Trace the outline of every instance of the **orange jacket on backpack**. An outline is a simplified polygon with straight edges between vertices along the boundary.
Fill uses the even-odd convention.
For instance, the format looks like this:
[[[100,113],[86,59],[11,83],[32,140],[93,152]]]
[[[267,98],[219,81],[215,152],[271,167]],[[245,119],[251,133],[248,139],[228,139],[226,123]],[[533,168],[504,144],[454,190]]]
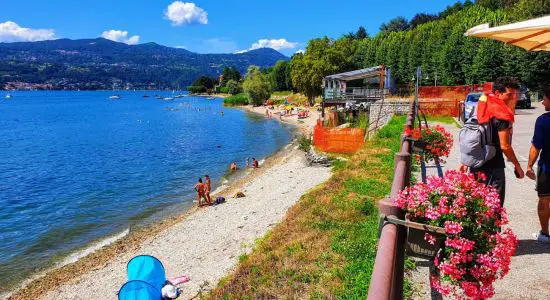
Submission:
[[[480,97],[478,101],[477,108],[477,118],[479,123],[482,124],[487,123],[493,117],[500,120],[507,121],[514,123],[514,115],[513,113],[503,100],[499,99],[498,97],[491,93],[489,94],[485,94]]]

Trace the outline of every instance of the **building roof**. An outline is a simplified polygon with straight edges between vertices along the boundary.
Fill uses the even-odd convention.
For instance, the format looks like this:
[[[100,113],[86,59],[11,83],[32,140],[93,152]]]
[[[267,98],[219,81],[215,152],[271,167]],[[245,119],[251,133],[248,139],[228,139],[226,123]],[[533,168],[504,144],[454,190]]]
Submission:
[[[349,81],[353,80],[366,78],[379,76],[380,75],[380,71],[383,70],[383,66],[375,66],[377,67],[373,67],[362,69],[356,70],[342,73],[330,75],[325,77],[324,79],[326,80],[330,80]]]

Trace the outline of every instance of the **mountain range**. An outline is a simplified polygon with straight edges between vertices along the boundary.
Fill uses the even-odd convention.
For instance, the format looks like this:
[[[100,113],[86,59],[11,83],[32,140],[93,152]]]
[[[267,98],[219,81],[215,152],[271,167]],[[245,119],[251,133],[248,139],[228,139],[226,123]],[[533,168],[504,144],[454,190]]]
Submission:
[[[129,45],[101,38],[76,40],[64,39],[34,42],[0,43],[0,89],[21,88],[70,89],[120,89],[125,88],[148,89],[165,89],[184,88],[192,83],[200,75],[219,76],[225,66],[235,66],[241,73],[245,73],[249,65],[255,65],[263,68],[272,66],[279,60],[290,59],[272,48],[263,48],[237,54],[199,54],[183,49],[164,46],[154,43],[148,43],[136,45]]]

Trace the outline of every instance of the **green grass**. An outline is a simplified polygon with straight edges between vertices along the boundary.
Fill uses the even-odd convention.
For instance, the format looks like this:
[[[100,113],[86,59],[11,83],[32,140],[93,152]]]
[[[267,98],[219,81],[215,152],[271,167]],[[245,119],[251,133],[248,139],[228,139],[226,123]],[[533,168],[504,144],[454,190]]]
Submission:
[[[273,229],[269,235],[259,241],[249,255],[243,255],[235,272],[226,277],[208,297],[214,299],[276,298],[281,299],[290,299],[296,297],[314,299],[364,299],[367,295],[376,253],[379,217],[376,202],[389,194],[393,177],[393,168],[394,154],[400,148],[400,137],[403,131],[404,117],[394,117],[388,125],[381,129],[373,140],[367,142],[364,148],[352,155],[346,156],[347,161],[334,159],[334,174],[326,183],[304,195],[298,203],[288,211],[284,220]]]
[[[248,105],[249,103],[248,95],[244,93],[241,93],[224,99],[224,105],[229,106],[235,106],[244,105]]]
[[[453,117],[445,116],[427,116],[426,118],[429,124],[432,123],[437,122],[435,123],[452,124],[458,126],[456,127],[461,127],[460,124],[457,123]]]
[[[294,92],[290,91],[274,91],[276,92],[272,92],[272,96],[287,96],[292,94]]]

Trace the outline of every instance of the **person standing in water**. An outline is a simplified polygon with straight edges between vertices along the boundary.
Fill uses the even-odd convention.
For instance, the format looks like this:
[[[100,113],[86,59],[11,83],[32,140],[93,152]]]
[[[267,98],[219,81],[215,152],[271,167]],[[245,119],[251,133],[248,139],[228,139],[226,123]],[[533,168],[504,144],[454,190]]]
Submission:
[[[211,189],[211,180],[209,176],[210,175],[205,175],[205,195],[209,206],[212,203],[210,195]]]
[[[252,158],[252,167],[255,168],[259,168],[259,162],[254,158]]]
[[[203,197],[206,201],[208,201],[205,196],[205,186],[202,181],[202,178],[200,178],[199,177],[198,182],[194,187],[194,188],[197,193],[197,199],[199,207],[202,206],[202,201]]]

